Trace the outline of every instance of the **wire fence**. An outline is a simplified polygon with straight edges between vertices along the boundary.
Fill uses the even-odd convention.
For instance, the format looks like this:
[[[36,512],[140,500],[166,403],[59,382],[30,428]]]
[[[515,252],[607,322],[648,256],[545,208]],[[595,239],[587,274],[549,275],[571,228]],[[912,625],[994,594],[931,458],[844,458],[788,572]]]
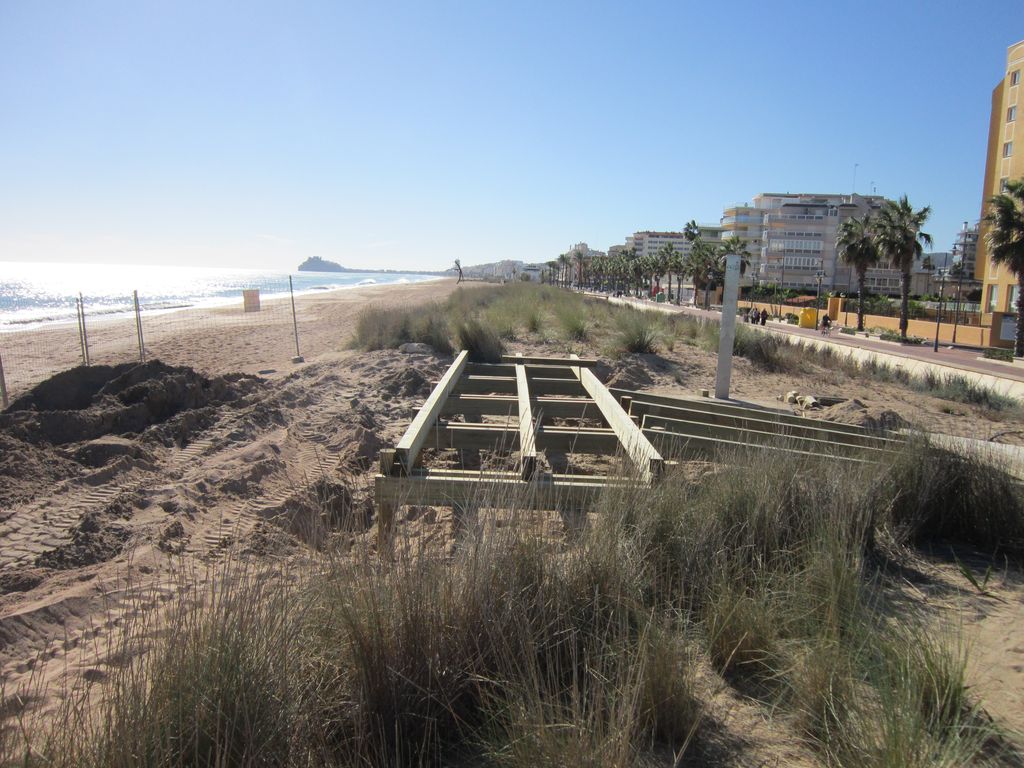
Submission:
[[[259,289],[243,290],[239,296],[214,306],[174,306],[165,299],[134,292],[127,305],[122,301],[111,303],[79,295],[66,297],[66,306],[60,312],[70,319],[0,332],[0,405],[6,409],[10,401],[53,374],[81,365],[114,365],[157,358],[168,364],[227,370],[243,370],[279,364],[283,357],[301,363],[299,319],[291,277],[279,284],[262,283]]]

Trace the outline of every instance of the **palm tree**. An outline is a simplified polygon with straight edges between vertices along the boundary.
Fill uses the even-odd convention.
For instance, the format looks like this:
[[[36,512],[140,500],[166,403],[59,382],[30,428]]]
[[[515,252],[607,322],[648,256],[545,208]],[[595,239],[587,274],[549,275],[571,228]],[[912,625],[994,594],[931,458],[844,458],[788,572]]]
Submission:
[[[681,251],[675,249],[669,244],[671,251],[669,257],[668,270],[676,275],[676,304],[680,304],[680,300],[682,285],[682,280],[684,267],[683,254]],[[671,288],[671,280],[670,282],[670,290]]]
[[[864,295],[867,270],[878,265],[880,256],[872,231],[872,222],[870,214],[861,219],[852,216],[841,224],[838,231],[836,245],[844,262],[854,268],[858,277],[858,320],[857,331],[864,331]]]
[[[560,267],[561,282],[563,287],[567,285],[569,274],[569,267],[571,263],[571,259],[567,253],[563,253],[559,255],[558,260]]]
[[[549,269],[548,274],[548,280],[549,284],[554,284],[556,281],[556,274],[559,262],[556,260],[551,260],[546,263]]]
[[[585,253],[580,249],[576,249],[573,254],[573,257],[576,264],[577,280],[578,285],[582,290],[584,279],[584,267],[586,259]]]
[[[458,273],[458,277],[457,284],[461,283],[464,279],[463,271],[461,265],[460,259],[454,259],[454,266]]]
[[[909,310],[909,297],[912,265],[922,253],[924,245],[931,246],[932,240],[931,236],[921,230],[931,211],[929,205],[916,211],[912,207],[906,195],[896,202],[886,201],[877,218],[874,230],[874,238],[880,253],[892,266],[901,271],[901,294],[900,327],[901,340],[905,341],[907,337]]]
[[[666,275],[668,284],[668,295],[671,296],[671,274],[670,270],[675,251],[672,243],[667,243],[660,248],[657,255],[657,268],[659,280],[659,288],[660,286],[660,275]]]
[[[1005,266],[1017,276],[1018,290],[1016,306],[1017,326],[1014,353],[1017,357],[1024,356],[1024,178],[1007,182],[1003,193],[989,199],[989,212],[983,220],[989,225],[985,238],[991,257],[994,262]]]

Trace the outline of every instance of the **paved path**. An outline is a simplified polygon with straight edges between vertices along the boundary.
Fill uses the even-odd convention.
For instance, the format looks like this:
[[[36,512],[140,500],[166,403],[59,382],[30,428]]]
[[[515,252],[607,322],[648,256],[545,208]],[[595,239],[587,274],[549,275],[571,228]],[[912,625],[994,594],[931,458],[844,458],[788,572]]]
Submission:
[[[1024,399],[1024,367],[981,358],[980,353],[974,350],[941,346],[936,353],[931,345],[908,345],[834,332],[830,337],[824,337],[816,330],[802,328],[783,322],[769,320],[764,330],[794,338],[805,344],[819,348],[828,347],[860,360],[874,357],[881,362],[906,369],[913,375],[923,375],[928,372],[943,374],[955,373],[990,387],[1000,393]],[[624,297],[618,298],[595,294],[612,302],[631,305],[643,309],[705,318],[720,323],[721,313],[687,306],[678,306]]]

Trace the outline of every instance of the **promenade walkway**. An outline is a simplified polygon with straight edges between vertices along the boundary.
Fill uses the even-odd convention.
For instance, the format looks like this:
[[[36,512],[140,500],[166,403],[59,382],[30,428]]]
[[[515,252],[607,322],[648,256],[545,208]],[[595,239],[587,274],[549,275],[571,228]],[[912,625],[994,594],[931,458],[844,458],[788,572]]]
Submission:
[[[940,346],[937,353],[930,344],[918,346],[842,334],[836,330],[829,338],[812,329],[805,329],[783,322],[769,320],[766,326],[746,326],[762,331],[784,335],[803,344],[819,348],[827,347],[862,361],[874,356],[878,362],[905,369],[913,375],[922,376],[929,372],[940,375],[957,374],[989,387],[1000,393],[1024,400],[1024,367],[983,358],[977,350]],[[592,294],[612,302],[634,306],[642,309],[700,317],[720,323],[722,313],[712,310],[704,310],[688,306],[678,306],[625,297],[611,297],[601,294]]]

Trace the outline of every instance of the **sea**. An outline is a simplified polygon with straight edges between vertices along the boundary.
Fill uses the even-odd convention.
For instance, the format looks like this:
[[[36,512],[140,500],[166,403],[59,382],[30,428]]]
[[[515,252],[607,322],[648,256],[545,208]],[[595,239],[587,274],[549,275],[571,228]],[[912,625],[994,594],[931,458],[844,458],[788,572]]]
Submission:
[[[262,301],[290,295],[289,276],[296,296],[374,285],[408,284],[438,279],[434,276],[415,273],[321,272],[131,265],[0,262],[0,334],[53,324],[76,322],[77,300],[80,295],[88,315],[116,315],[134,312],[134,291],[138,293],[141,311],[148,314],[240,304],[243,289],[259,289]]]

